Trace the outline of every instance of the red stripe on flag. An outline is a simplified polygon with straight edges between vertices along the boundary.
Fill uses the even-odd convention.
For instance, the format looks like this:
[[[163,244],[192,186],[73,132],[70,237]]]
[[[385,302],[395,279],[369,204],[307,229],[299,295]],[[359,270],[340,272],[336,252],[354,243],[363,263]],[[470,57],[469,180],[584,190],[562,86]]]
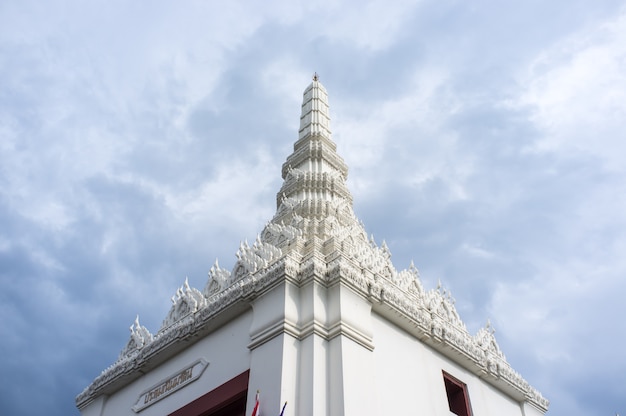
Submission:
[[[259,406],[259,391],[257,391],[256,398],[256,400],[254,408],[252,412],[251,416],[259,416],[258,412]]]

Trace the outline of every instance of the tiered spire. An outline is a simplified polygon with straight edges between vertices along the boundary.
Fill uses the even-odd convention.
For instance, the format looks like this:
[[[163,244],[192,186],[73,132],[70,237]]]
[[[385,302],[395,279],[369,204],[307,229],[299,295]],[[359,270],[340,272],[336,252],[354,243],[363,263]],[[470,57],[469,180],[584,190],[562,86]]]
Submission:
[[[322,135],[330,139],[331,135],[330,126],[330,120],[328,100],[328,95],[326,90],[319,80],[316,73],[313,78],[313,82],[305,89],[303,96],[303,101],[300,121],[299,140],[309,135]]]
[[[277,196],[277,203],[278,209],[286,199],[291,199],[293,203],[305,202],[307,206],[311,204],[319,209],[320,204],[333,201],[338,202],[342,201],[352,205],[352,198],[345,184],[348,172],[347,166],[343,160],[336,152],[336,145],[331,138],[329,106],[327,93],[316,74],[312,83],[304,90],[300,121],[299,138],[294,145],[294,151],[287,159],[282,168],[282,176],[285,181]],[[307,216],[307,212],[300,212],[301,215]]]

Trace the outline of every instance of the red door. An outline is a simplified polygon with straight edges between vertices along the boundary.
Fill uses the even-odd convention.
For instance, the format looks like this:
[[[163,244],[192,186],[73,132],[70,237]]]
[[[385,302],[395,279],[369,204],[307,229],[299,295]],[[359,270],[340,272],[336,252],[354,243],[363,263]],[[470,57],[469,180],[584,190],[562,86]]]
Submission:
[[[172,413],[168,416],[245,416],[245,412],[249,375],[249,371],[244,372],[218,387]]]

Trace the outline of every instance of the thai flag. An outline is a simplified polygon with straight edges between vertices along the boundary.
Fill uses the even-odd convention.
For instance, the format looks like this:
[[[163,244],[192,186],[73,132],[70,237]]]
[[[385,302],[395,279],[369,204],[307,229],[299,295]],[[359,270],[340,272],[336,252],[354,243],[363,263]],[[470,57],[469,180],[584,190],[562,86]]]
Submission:
[[[259,416],[259,391],[257,390],[256,396],[256,400],[254,408],[252,412],[251,416]]]

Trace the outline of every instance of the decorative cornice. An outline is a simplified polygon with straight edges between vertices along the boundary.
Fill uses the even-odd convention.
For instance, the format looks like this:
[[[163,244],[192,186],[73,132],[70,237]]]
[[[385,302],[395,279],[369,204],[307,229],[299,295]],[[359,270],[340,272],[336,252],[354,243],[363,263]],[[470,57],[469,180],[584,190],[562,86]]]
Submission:
[[[281,334],[286,333],[296,339],[300,339],[301,335],[301,331],[296,323],[291,322],[287,319],[283,319],[251,335],[251,340],[247,347],[251,350],[254,349]]]

